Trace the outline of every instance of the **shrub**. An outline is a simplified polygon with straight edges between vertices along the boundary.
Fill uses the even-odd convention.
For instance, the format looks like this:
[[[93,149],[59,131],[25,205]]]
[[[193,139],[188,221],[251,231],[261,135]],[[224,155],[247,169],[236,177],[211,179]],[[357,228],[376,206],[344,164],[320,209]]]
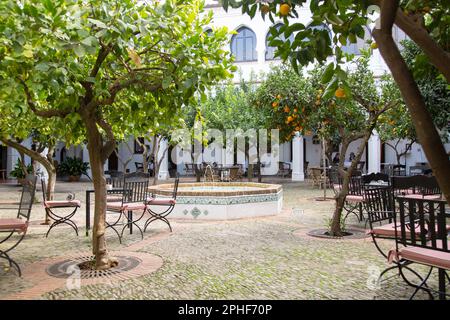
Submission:
[[[58,170],[60,174],[70,176],[80,176],[83,174],[87,175],[87,171],[89,168],[89,164],[86,162],[84,162],[80,159],[73,157],[68,157],[59,165]]]

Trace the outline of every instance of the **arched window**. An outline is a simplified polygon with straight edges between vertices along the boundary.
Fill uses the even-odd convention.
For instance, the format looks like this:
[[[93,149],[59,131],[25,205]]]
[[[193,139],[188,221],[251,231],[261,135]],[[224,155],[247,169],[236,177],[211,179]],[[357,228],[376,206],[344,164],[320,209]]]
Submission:
[[[254,32],[250,29],[246,27],[242,27],[237,30],[237,34],[234,35],[231,40],[231,51],[235,58],[235,61],[239,62],[248,61],[257,61],[256,48],[256,36]]]
[[[267,60],[271,60],[275,59],[275,55],[276,47],[273,47],[269,45],[269,38],[271,35],[269,31],[266,36],[266,48],[265,59]],[[274,26],[277,30],[278,30],[284,25],[280,23]],[[286,41],[284,34],[281,34],[279,37],[280,40],[285,41]],[[292,33],[289,38],[289,41],[292,42],[294,41],[294,36]]]
[[[312,30],[323,30],[327,31],[329,38],[332,39],[332,35],[330,30],[327,25],[323,24],[318,24],[320,25],[309,25],[306,27]],[[309,38],[304,39],[306,40]]]

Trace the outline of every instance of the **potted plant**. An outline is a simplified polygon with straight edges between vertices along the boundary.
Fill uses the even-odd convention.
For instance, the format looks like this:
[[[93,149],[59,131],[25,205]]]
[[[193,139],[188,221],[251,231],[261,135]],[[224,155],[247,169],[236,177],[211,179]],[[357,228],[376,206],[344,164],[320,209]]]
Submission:
[[[89,169],[89,165],[87,162],[83,162],[81,159],[73,157],[67,157],[59,166],[58,168],[61,175],[69,176],[68,177],[69,181],[72,182],[76,182],[80,180],[81,175],[83,175],[83,174],[87,175],[87,170]]]
[[[26,166],[24,166],[20,160],[18,160],[14,168],[10,173],[10,176],[16,178],[19,184],[23,184],[23,183],[25,180],[26,174],[29,174],[33,172],[33,166],[30,164]]]

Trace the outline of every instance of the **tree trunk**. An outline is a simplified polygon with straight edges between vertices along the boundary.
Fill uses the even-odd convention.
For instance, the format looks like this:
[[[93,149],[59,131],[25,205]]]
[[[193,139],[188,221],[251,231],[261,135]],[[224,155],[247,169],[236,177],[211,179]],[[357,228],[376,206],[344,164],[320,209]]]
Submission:
[[[93,237],[92,239],[93,253],[95,256],[96,269],[103,270],[117,265],[117,260],[110,257],[107,248],[105,234],[106,220],[106,180],[104,174],[104,166],[105,162],[102,158],[108,158],[103,156],[104,150],[102,137],[97,127],[95,120],[89,115],[83,117],[87,130],[87,146],[89,153],[89,157],[95,194]]]
[[[421,144],[442,192],[449,204],[450,202],[450,161],[442,142],[424,102],[419,89],[411,73],[401,55],[398,48],[392,38],[391,33],[385,30],[375,29],[373,35],[378,45],[381,55],[388,66],[401,92],[403,98],[410,112],[416,131],[419,143]]]
[[[340,191],[336,197],[336,205],[335,210],[333,216],[330,232],[331,236],[342,236],[341,223],[341,219],[346,197],[349,191],[349,183],[353,172],[361,158],[364,151],[367,143],[375,126],[376,121],[372,121],[370,126],[365,133],[359,146],[358,147],[355,157],[352,161],[350,166],[345,172],[344,167],[345,155],[347,151],[349,144],[354,140],[342,138],[342,146],[340,152],[340,159],[338,173],[343,175],[342,187]]]

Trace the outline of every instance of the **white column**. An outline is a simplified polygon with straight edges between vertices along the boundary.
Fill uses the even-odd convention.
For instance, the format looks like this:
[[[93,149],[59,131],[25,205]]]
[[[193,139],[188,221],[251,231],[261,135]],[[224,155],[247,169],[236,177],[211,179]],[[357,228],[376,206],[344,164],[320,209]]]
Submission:
[[[301,133],[297,132],[293,139],[292,144],[292,181],[304,181],[304,155],[303,150],[304,138],[299,134]]]
[[[266,34],[263,32],[257,32],[257,42],[256,47],[258,63],[259,63],[263,64],[265,61],[266,41]]]
[[[381,168],[381,142],[378,133],[374,130],[368,142],[368,157],[369,155],[368,164],[368,173],[376,173],[380,172]]]
[[[19,158],[19,155],[15,148],[7,147],[7,176],[10,177],[10,173],[14,168]]]
[[[159,170],[158,179],[161,180],[167,180],[169,176],[168,167],[168,150],[166,150],[168,147],[167,140],[163,138],[160,142],[160,144],[157,157],[158,161],[164,156],[164,157],[160,165]]]

